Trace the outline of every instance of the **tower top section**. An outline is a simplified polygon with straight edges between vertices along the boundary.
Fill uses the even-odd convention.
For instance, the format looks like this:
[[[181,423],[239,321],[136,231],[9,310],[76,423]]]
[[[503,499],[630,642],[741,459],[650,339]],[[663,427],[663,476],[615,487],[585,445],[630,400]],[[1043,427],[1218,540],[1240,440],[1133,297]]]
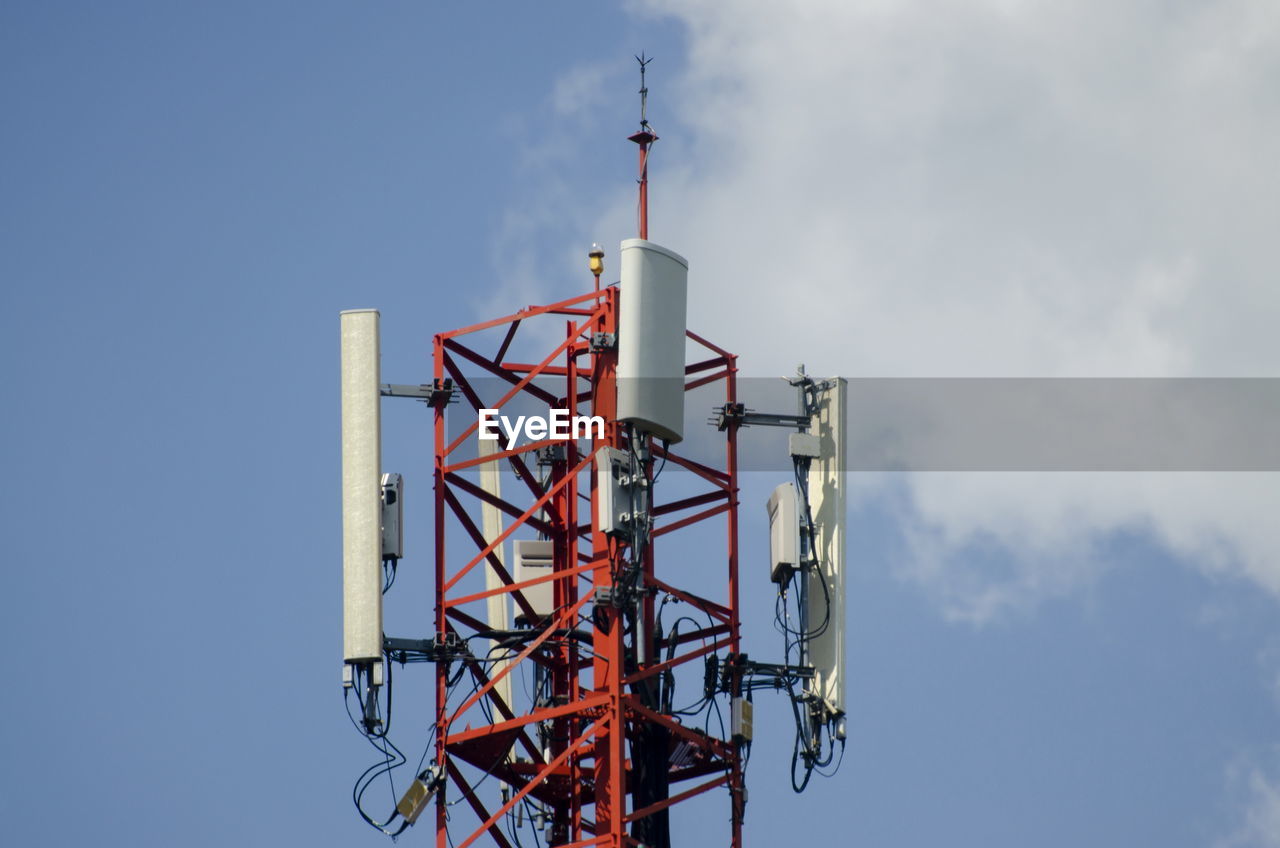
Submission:
[[[638,235],[640,239],[648,239],[648,190],[647,163],[649,149],[659,138],[652,130],[647,119],[647,98],[648,90],[645,78],[647,66],[653,61],[653,57],[646,58],[643,52],[635,57],[639,63],[641,82],[639,92],[641,101],[640,118],[640,130],[628,138],[639,146],[639,170]]]

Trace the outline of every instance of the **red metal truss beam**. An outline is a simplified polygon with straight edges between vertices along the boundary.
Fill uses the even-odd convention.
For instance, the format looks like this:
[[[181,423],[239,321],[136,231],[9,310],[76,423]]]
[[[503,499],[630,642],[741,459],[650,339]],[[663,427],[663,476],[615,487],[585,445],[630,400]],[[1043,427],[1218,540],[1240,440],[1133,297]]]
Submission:
[[[454,341],[445,341],[446,348],[460,355],[482,368],[512,384],[512,388],[496,402],[492,408],[500,408],[522,391],[526,392],[546,403],[553,406],[559,403],[559,398],[531,382],[541,371],[534,370],[519,378],[487,360],[482,356]],[[475,431],[477,424],[472,424],[450,444],[445,454],[450,454]],[[546,365],[563,351],[573,340],[567,340],[554,352],[541,364]]]
[[[732,749],[728,742],[695,732],[667,716],[643,706],[635,695],[624,695],[622,699],[630,718],[637,717],[664,727],[675,736],[688,742],[693,746],[705,749],[715,756],[725,759],[732,755]]]
[[[594,448],[572,472],[548,489],[546,493],[522,514],[493,540],[473,559],[444,584],[444,590],[449,590],[473,568],[518,528],[524,524],[571,480],[593,460],[595,452]],[[456,485],[460,477],[450,481]]]
[[[528,644],[523,651],[505,665],[503,669],[486,684],[482,686],[465,701],[448,720],[450,724],[456,720],[490,691],[493,687],[510,673],[512,669],[532,653],[557,630],[565,626],[567,621],[573,620],[580,608],[591,600],[591,595],[583,598],[566,610],[562,610],[554,616],[555,621],[554,625],[549,624],[543,632]]]
[[[506,730],[517,730],[517,738],[530,756],[536,762],[543,761],[542,752],[529,737],[522,723],[517,723],[513,712],[496,690],[491,690],[488,698],[507,721],[498,725],[490,726],[482,729],[492,731],[500,727]],[[487,674],[477,660],[468,660],[465,664],[479,685],[484,685],[489,679]],[[447,744],[458,740],[456,735],[450,735],[446,742]]]
[[[733,503],[726,503],[711,508],[655,529],[652,534],[654,538],[673,532],[682,528],[726,512],[732,508]]]
[[[521,590],[540,584],[577,577],[598,567],[603,564],[607,564],[608,560],[592,560],[582,565],[565,570],[558,570],[544,575],[518,582],[513,582],[504,586],[445,601],[445,607],[451,609],[501,594],[512,593],[516,590]],[[525,613],[533,618],[537,618],[536,614],[528,609]]]
[[[492,568],[523,613],[532,619],[536,618],[536,614],[519,587],[514,587],[515,581],[495,553],[491,549],[486,558]],[[476,545],[482,548],[486,546],[487,540],[458,501],[452,490],[445,489],[445,498],[458,520]]]
[[[543,491],[542,485],[529,469],[523,460],[523,455],[516,454],[509,457],[509,463],[512,469],[525,485],[528,490],[535,498],[540,497]],[[561,521],[559,511],[555,511],[553,519],[557,522]]]
[[[446,469],[445,474],[446,480],[455,487],[478,499],[495,507],[518,521],[524,513],[519,508],[505,500],[483,489],[479,486],[451,471]],[[554,524],[535,517],[531,517],[521,523],[529,525],[541,533],[549,535],[555,532]],[[548,513],[556,512],[553,505],[546,505]],[[552,515],[552,522],[559,523],[559,515]]]
[[[450,351],[479,366],[493,376],[517,387],[509,392],[502,400],[493,406],[498,407],[523,390],[543,401],[552,404],[556,403],[557,398],[536,384],[529,383],[539,373],[533,372],[520,379],[500,365],[487,359],[482,355],[458,342],[450,340],[443,343],[445,347],[444,360],[445,367],[456,382],[467,380],[465,374],[454,359],[449,355]],[[477,405],[477,409],[490,407]],[[479,395],[473,395],[477,400]]]
[[[576,326],[575,331],[538,365],[532,367],[531,371],[517,382],[514,376],[506,371],[503,366],[487,359],[482,355],[447,336],[443,338],[442,343],[446,349],[457,353],[495,376],[516,384],[523,389],[534,376],[543,373],[542,369],[552,367],[551,362],[572,345],[585,328],[589,327],[601,310],[597,309],[575,314],[582,314],[586,319]],[[535,386],[530,391],[537,396],[543,396],[545,391]],[[548,395],[543,398],[554,404],[555,399]]]
[[[447,600],[441,600],[441,606],[445,615],[477,631],[482,631],[488,629],[488,624],[466,613],[454,606],[450,605]]]
[[[451,608],[444,611],[446,618],[444,626],[446,633],[460,636],[459,631],[449,623],[448,619],[452,618],[478,632],[488,630],[488,625],[481,621],[456,609]],[[504,705],[505,701],[495,693],[490,699],[497,706]],[[471,663],[480,664],[476,657],[469,657],[460,661],[464,664]],[[535,654],[530,658],[536,662],[541,662],[542,658]],[[499,707],[500,712],[504,711]]]
[[[519,457],[520,454],[535,450],[547,444],[553,443],[550,439],[546,441],[476,458],[444,467],[445,471],[458,471],[489,462],[499,461],[504,458],[508,459],[513,469],[536,497],[541,491],[537,483]],[[476,410],[487,408],[471,386],[465,377],[456,379],[456,385]],[[558,519],[552,512],[554,521]]]
[[[484,409],[493,409],[484,400],[471,384],[471,380],[464,374],[454,359],[445,352],[444,357],[444,367],[449,373],[453,379],[453,383],[467,400],[467,404],[471,404],[471,409],[477,412]],[[515,382],[515,378],[505,373],[501,375],[508,383]],[[544,389],[535,386],[529,389],[531,393],[535,391],[544,392]],[[494,368],[509,370],[509,366],[494,364]],[[553,369],[544,373],[554,373]]]
[[[470,383],[460,372],[452,358],[445,353],[445,367],[453,377],[456,386],[475,411],[487,407]]]
[[[723,489],[690,497],[656,506],[653,510],[653,516],[659,516],[664,515],[681,510],[699,506],[729,497],[729,493]]]
[[[656,642],[659,649],[673,645],[684,644],[696,640],[704,640],[710,637],[722,635],[729,632],[730,628],[727,624],[721,624],[679,634],[673,639],[662,638]]]
[[[446,619],[452,619],[469,627],[477,632],[487,630],[489,625],[453,606],[443,609]],[[529,657],[531,661],[548,668],[554,664],[548,659],[535,652]],[[449,627],[450,632],[457,632],[453,628]]]
[[[676,588],[656,577],[648,577],[647,582],[660,590],[677,598],[714,617],[726,622],[730,622],[732,615],[732,609],[696,595]]]
[[[720,366],[729,364],[727,360],[723,357],[717,357],[686,365],[685,370],[686,376]]]
[[[694,473],[706,480],[722,487],[729,487],[730,476],[718,470],[680,455],[670,450],[664,450],[660,445],[655,445],[653,449],[656,456],[665,457],[669,461]]]
[[[706,782],[676,795],[647,806],[624,817],[624,822],[629,823],[641,819],[667,808],[675,804],[725,784],[731,779],[730,774],[725,773]]]
[[[451,744],[481,738],[491,734],[525,726],[531,723],[567,716],[586,714],[604,705],[608,699],[607,694],[594,694],[574,703],[553,707],[543,708],[531,713],[493,725],[469,729],[448,735],[447,741]],[[540,751],[537,759],[541,759]]]
[[[475,812],[483,821],[490,818],[489,813],[472,788],[452,761],[446,759],[446,765],[449,774]],[[487,830],[500,848],[513,848],[497,824],[497,820],[495,819],[482,828],[482,832]]]
[[[718,772],[724,772],[726,764],[718,759],[713,759],[701,763],[697,763],[680,769],[671,771],[669,775],[669,783],[677,783]]]
[[[539,776],[539,772],[545,768],[545,764],[537,764],[522,762],[515,762],[510,765],[509,770],[510,774],[522,781],[535,781]],[[562,765],[558,767],[546,770],[544,778],[570,778],[571,769],[569,765]],[[548,781],[544,779],[541,785],[545,785]],[[535,785],[535,795],[539,786]],[[554,793],[544,793],[549,795]]]
[[[494,362],[501,363],[512,342],[523,319],[517,319],[512,321],[504,338],[497,352],[493,358]]]
[[[735,355],[712,343],[701,336],[691,331],[686,330],[686,337],[723,357],[731,359],[736,359]]]
[[[536,371],[541,375],[552,376],[568,376],[569,369],[559,366],[541,366],[529,363],[504,363],[499,367],[513,374],[518,374]]]
[[[524,455],[535,452],[544,447],[555,445],[567,445],[571,440],[546,438],[538,441],[525,443],[520,446],[465,460],[443,466],[443,470],[447,473],[451,473],[475,467],[488,462],[506,460],[515,460]],[[533,493],[537,496],[541,494],[541,489],[535,489]]]
[[[496,455],[479,456],[475,459],[443,467],[445,471],[458,471],[488,462],[492,462],[507,458],[517,474],[535,496],[541,494],[541,489],[524,464],[519,458],[519,454],[536,449],[546,443],[536,444],[501,452]],[[477,412],[482,408],[487,408],[471,386],[467,378],[459,376],[455,383]],[[554,520],[558,520],[558,515],[552,510],[547,510]],[[519,324],[518,320],[513,326],[513,330]],[[489,497],[487,491],[482,497]],[[509,340],[513,333],[508,333]]]
[[[448,332],[439,334],[440,339],[450,339],[537,316],[550,313],[556,313],[563,309],[591,300],[599,300],[604,296],[604,292],[593,292],[542,306],[532,306],[513,314]]]
[[[721,639],[713,643],[704,645],[667,661],[648,666],[623,678],[624,685],[630,685],[651,678],[656,675],[705,655],[733,645],[733,639]]]
[[[725,370],[686,383],[685,390],[690,391],[705,385],[724,379],[729,376],[730,372]]]
[[[540,769],[538,773],[523,787],[515,792],[509,800],[486,820],[476,832],[459,844],[456,848],[465,848],[478,839],[481,833],[491,828],[517,803],[521,800],[538,784],[558,768],[592,736],[603,719],[598,719],[593,722],[555,758]]]

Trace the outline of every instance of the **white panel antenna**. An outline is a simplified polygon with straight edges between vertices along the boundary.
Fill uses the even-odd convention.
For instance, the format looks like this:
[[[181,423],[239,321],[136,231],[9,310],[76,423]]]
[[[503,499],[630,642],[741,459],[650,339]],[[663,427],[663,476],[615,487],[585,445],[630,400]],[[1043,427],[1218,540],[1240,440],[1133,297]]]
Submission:
[[[509,594],[496,594],[487,598],[487,622],[490,628],[497,631],[510,630]],[[480,488],[496,498],[501,498],[500,463],[497,459],[479,464]],[[490,542],[503,533],[502,513],[496,506],[486,501],[481,503],[482,529],[485,539]],[[508,706],[513,706],[512,675],[506,675],[495,686],[499,695]],[[502,581],[486,557],[485,564],[485,590],[494,590],[502,585]],[[487,456],[500,451],[498,440],[479,439],[477,433],[477,450],[479,455]],[[499,543],[494,549],[493,554],[499,562],[506,566],[505,543]],[[508,660],[497,660],[489,672],[491,677],[496,677],[507,664]],[[489,642],[495,650],[501,641],[496,639]]]
[[[549,575],[554,569],[554,547],[551,541],[520,540],[514,544],[516,566],[514,578],[517,583]],[[541,618],[548,616],[554,611],[553,581],[547,581],[524,589],[522,593],[534,613]],[[524,619],[524,615],[520,612],[516,619]]]
[[[817,438],[820,450],[810,467],[808,482],[811,513],[815,527],[815,554],[820,566],[808,573],[807,601],[809,622],[817,622],[828,616],[826,627],[809,641],[808,654],[816,675],[806,688],[825,708],[831,718],[843,717],[845,710],[845,560],[847,416],[847,379],[835,378],[820,384],[817,394],[817,409],[808,433]],[[840,719],[836,732],[837,739],[844,737],[844,722]],[[826,593],[820,582],[826,581]]]
[[[686,315],[688,262],[674,252],[644,239],[628,239],[621,243],[621,271],[618,337],[617,392],[617,419],[631,423],[639,430],[676,443],[683,438]]]
[[[371,681],[381,680],[382,634],[382,504],[380,430],[380,376],[379,313],[375,310],[351,310],[340,314],[341,346],[342,488],[343,514],[343,624],[344,682],[351,683],[351,665],[371,666]]]

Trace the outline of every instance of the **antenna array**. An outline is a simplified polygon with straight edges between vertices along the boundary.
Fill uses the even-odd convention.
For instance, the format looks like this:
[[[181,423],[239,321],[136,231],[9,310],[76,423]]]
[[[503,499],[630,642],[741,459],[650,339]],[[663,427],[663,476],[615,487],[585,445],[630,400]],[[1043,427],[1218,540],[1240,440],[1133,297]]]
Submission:
[[[796,375],[797,412],[772,415],[753,412],[738,400],[737,357],[686,327],[687,261],[647,238],[647,159],[652,142],[642,55],[639,148],[639,238],[623,241],[621,283],[600,287],[605,252],[594,244],[589,255],[594,291],[434,336],[432,379],[417,386],[380,383],[377,312],[343,312],[344,682],[353,722],[381,754],[352,791],[360,815],[381,831],[397,836],[433,808],[437,848],[467,848],[483,837],[510,848],[531,828],[546,845],[670,848],[669,809],[713,790],[728,789],[732,847],[740,847],[746,799],[743,771],[752,742],[752,692],[764,688],[787,691],[797,721],[791,781],[797,792],[844,747],[843,660],[844,382]],[[403,482],[398,474],[381,475],[380,397],[423,400],[432,412],[433,610],[430,633],[403,638],[383,635],[382,602],[400,563]],[[771,576],[778,587],[777,621],[784,634],[782,663],[757,662],[740,652],[738,433],[753,424],[787,427],[794,474],[770,499]],[[387,816],[366,811],[365,790],[408,760],[390,741],[392,666],[420,662],[434,665],[435,708],[429,741],[408,789]],[[717,463],[681,454],[686,393],[709,386],[722,394],[715,421],[722,445]],[[487,442],[485,421],[522,412],[527,441]],[[724,541],[720,554],[707,557],[703,534],[694,581],[687,537],[714,527]],[[520,362],[510,352],[520,339],[558,339]],[[558,435],[549,420],[598,421],[598,429]],[[688,472],[679,486],[660,479],[668,466]],[[727,704],[730,724],[711,720]]]

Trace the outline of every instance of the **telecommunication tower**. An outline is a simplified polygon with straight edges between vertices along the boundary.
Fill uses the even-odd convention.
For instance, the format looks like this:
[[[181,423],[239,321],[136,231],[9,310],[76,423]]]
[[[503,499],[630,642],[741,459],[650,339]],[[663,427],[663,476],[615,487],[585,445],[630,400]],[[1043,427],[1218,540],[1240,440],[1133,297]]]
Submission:
[[[431,380],[412,385],[381,383],[377,311],[357,310],[342,313],[344,569],[344,687],[353,721],[382,756],[358,781],[353,796],[365,821],[394,836],[425,820],[433,821],[437,848],[468,848],[481,839],[512,848],[531,830],[544,845],[670,848],[669,809],[715,790],[727,790],[732,847],[741,846],[746,797],[744,767],[752,739],[752,692],[765,687],[789,693],[798,723],[792,782],[799,792],[814,769],[831,763],[843,734],[843,381],[796,376],[797,412],[758,414],[738,399],[738,357],[685,326],[688,264],[681,255],[648,239],[648,157],[657,138],[645,115],[645,58],[641,62],[641,126],[629,139],[639,147],[638,237],[621,242],[619,283],[601,287],[605,251],[594,245],[589,255],[593,291],[434,336]],[[381,602],[403,555],[403,480],[381,469],[380,405],[382,397],[416,398],[432,409],[434,613],[428,638],[394,638],[384,634]],[[794,475],[770,497],[770,576],[778,586],[777,620],[786,640],[781,663],[757,663],[740,652],[738,433],[743,426],[789,427]],[[417,662],[434,664],[435,711],[426,726],[431,741],[392,813],[375,817],[365,810],[365,789],[407,760],[390,742],[391,668]],[[683,453],[687,394],[701,389],[718,393],[710,434],[720,442],[715,460]],[[719,534],[718,553],[682,544],[697,528]],[[510,354],[521,330],[544,349],[518,362]],[[688,471],[667,495],[663,470]],[[709,722],[722,701],[730,713],[727,724]]]

